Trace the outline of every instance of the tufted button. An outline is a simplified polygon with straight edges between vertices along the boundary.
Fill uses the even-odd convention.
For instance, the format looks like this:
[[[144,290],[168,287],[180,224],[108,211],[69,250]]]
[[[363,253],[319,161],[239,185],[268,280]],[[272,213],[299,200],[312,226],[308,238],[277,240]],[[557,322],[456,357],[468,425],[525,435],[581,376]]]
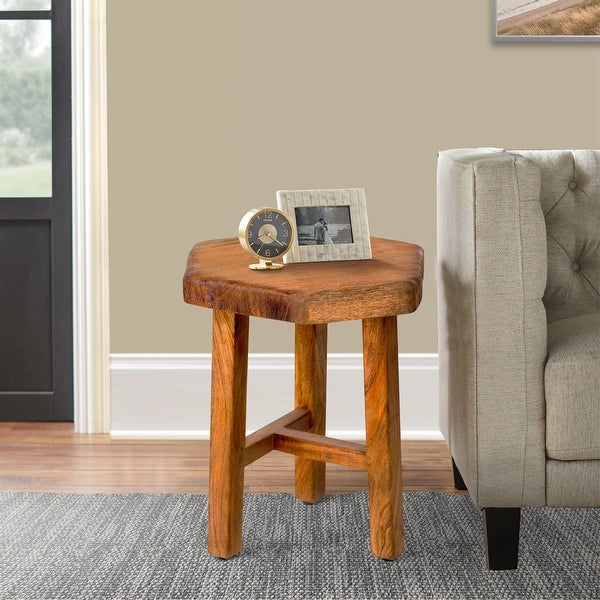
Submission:
[[[580,269],[580,264],[576,261],[574,261],[571,266],[573,271],[579,271]]]
[[[569,189],[573,191],[573,190],[577,189],[578,186],[576,180],[575,182],[574,180],[570,182],[568,188],[569,186]]]

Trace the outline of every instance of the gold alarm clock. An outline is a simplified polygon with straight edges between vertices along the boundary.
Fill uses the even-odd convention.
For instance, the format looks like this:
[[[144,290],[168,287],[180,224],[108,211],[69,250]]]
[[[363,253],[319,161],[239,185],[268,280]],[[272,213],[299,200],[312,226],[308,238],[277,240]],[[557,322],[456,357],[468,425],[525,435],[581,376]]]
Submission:
[[[241,246],[251,254],[259,259],[259,263],[249,264],[250,268],[256,270],[266,270],[281,269],[285,265],[272,262],[279,259],[290,250],[294,239],[294,227],[286,214],[274,208],[263,207],[254,209],[245,214],[239,225],[238,234]]]

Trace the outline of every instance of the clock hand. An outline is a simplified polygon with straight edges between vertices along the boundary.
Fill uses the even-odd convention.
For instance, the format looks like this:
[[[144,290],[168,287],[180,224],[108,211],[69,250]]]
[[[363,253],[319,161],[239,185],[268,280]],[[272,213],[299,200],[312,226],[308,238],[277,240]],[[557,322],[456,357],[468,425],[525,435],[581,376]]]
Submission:
[[[266,234],[268,237],[282,246],[285,246],[285,244],[278,240],[277,237],[273,237],[273,235],[269,232],[266,233]]]

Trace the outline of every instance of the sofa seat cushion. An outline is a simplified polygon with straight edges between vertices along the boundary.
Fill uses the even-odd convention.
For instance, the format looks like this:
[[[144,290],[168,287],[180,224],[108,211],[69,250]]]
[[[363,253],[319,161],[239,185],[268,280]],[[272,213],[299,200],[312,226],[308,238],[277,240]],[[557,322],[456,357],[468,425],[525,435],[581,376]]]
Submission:
[[[583,460],[600,459],[600,311],[589,314],[558,320],[548,325],[548,356],[545,371],[546,420],[546,445],[548,457],[559,460]]]

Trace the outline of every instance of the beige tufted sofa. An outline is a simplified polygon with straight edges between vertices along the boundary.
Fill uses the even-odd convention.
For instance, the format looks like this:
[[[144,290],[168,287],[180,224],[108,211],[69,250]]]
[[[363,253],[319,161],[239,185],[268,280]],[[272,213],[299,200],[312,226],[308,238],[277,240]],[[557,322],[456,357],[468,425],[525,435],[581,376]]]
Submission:
[[[453,457],[456,486],[466,485],[475,503],[483,509],[488,552],[488,565],[490,569],[513,568],[517,565],[520,506],[600,507],[600,150],[508,151],[497,149],[457,149],[440,152],[438,162],[438,247],[440,398],[441,427]]]

